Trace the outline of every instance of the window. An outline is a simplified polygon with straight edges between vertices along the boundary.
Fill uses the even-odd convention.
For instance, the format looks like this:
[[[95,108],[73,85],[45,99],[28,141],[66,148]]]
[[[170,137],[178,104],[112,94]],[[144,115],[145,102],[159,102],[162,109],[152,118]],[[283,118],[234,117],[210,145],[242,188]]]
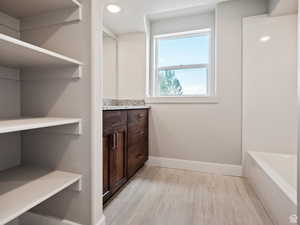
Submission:
[[[211,69],[211,33],[210,29],[204,29],[195,31],[173,34],[162,35],[154,36],[154,67],[152,83],[152,96],[157,97],[205,97],[212,96],[214,88],[213,86],[214,82]]]

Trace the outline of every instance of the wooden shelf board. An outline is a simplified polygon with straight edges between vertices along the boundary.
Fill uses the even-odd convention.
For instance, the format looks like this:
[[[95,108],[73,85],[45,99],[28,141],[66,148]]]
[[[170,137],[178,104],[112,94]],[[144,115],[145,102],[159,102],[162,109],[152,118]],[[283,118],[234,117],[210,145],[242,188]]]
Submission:
[[[0,65],[8,67],[17,68],[28,68],[37,67],[41,68],[46,67],[50,68],[54,67],[65,66],[79,66],[83,64],[78,61],[68,57],[59,54],[33,45],[19,40],[0,33]]]
[[[29,130],[37,129],[42,128],[54,127],[59,126],[73,124],[80,124],[81,120],[79,119],[61,118],[49,117],[45,117],[43,118],[24,118],[16,119],[4,120],[0,120],[0,134]]]
[[[0,224],[5,224],[11,221],[46,200],[70,186],[81,181],[81,175],[60,171],[52,171],[31,167],[22,166],[5,171],[0,173]]]
[[[1,0],[0,3],[0,11],[1,11],[9,15],[17,18],[21,18],[39,15],[49,12],[61,9],[79,7],[81,3],[77,0],[28,0],[24,1],[16,0]]]

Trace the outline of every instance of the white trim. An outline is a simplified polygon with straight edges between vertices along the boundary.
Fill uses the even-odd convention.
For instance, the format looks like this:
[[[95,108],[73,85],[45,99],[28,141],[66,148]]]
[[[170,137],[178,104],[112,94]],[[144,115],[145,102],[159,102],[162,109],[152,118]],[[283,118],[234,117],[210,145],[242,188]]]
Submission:
[[[150,70],[151,72],[150,64],[151,66],[151,57],[152,53],[151,48],[152,43],[151,40],[151,24],[147,15],[145,15],[144,18],[145,29],[146,37],[146,68],[145,75],[146,73],[145,86],[145,94],[147,94],[151,93],[150,88],[151,80]]]
[[[209,173],[222,175],[235,176],[242,176],[242,166],[240,165],[223,164],[204,162],[199,161],[195,161],[176,159],[167,158],[155,157],[149,157],[149,160],[147,164],[149,166],[154,166],[170,168],[177,169],[182,169],[195,171]]]
[[[171,39],[181,37],[197,36],[200,34],[206,35],[204,34],[208,34],[212,31],[211,30],[210,28],[206,28],[204,29],[194,30],[181,32],[171,33],[155,35],[152,37],[155,39]]]
[[[148,104],[217,104],[220,102],[220,98],[215,96],[183,96],[181,97],[147,97],[144,101]]]
[[[106,219],[104,215],[102,217],[96,225],[106,225]]]
[[[48,225],[81,225],[83,224],[76,223],[71,221],[43,215],[34,213],[32,212],[27,212],[21,216],[16,220],[10,223],[10,225],[20,224],[22,225],[22,224],[41,225],[39,224]],[[106,219],[104,215],[103,215],[101,219],[95,224],[97,225],[106,225]]]
[[[20,224],[24,224],[41,225],[39,224],[48,225],[82,225],[71,221],[57,218],[48,216],[46,216],[30,212],[27,212],[19,218],[19,222]],[[105,225],[104,223],[103,225]]]
[[[103,33],[104,33],[108,36],[116,40],[118,39],[118,36],[111,31],[108,27],[103,26]]]
[[[213,36],[212,29],[210,29],[209,33],[208,31],[209,39],[209,56],[208,61],[209,59],[207,66],[207,93],[209,96],[213,96],[217,94],[215,92],[211,92],[214,90],[215,86],[216,85],[212,82],[215,78],[214,77],[215,75],[213,70],[212,69],[213,64],[214,60],[213,57],[215,57],[215,54],[212,54],[213,49],[212,40]]]
[[[152,83],[152,89],[151,87],[152,92],[150,93],[152,97],[153,96],[157,95],[158,92],[159,94],[159,89],[157,84],[159,83],[159,79],[158,72],[159,74],[158,67],[158,55],[159,43],[158,38],[153,37],[153,56],[153,60],[151,60],[155,63],[152,63],[152,73],[151,71],[152,80],[151,85]]]
[[[91,47],[91,63],[90,96],[90,100],[91,110],[90,115],[91,119],[90,124],[91,122],[90,138],[91,146],[89,150],[90,158],[90,163],[91,179],[90,186],[91,208],[89,217],[92,225],[96,225],[103,216],[103,207],[101,195],[102,185],[102,168],[102,155],[102,112],[99,108],[99,102],[102,102],[103,98],[103,94],[102,92],[103,88],[102,84],[103,78],[102,58],[103,52],[102,46],[103,46],[103,20],[102,14],[104,7],[104,2],[97,0],[90,0],[91,18],[91,33],[90,37]]]
[[[189,65],[179,65],[169,66],[157,67],[158,71],[165,70],[176,70],[189,69],[193,69],[204,68],[208,69],[209,65],[210,64],[191,64]]]

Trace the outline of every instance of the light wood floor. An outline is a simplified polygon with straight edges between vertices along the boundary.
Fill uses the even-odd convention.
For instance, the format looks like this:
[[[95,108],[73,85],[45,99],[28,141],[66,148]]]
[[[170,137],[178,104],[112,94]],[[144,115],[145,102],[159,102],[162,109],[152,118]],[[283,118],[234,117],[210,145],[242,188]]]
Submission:
[[[212,175],[203,173],[154,167],[145,167],[136,176],[105,209],[104,213],[107,221],[107,225],[273,225],[260,202],[255,195],[245,179],[236,177],[222,176]]]

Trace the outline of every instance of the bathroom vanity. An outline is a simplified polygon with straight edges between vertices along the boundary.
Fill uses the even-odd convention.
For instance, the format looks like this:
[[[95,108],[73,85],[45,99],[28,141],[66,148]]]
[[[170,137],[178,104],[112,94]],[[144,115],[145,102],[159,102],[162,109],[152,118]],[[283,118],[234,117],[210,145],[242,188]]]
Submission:
[[[148,120],[149,108],[146,106],[105,106],[103,109],[103,202],[105,203],[142,167],[143,167],[149,156],[148,147]]]

